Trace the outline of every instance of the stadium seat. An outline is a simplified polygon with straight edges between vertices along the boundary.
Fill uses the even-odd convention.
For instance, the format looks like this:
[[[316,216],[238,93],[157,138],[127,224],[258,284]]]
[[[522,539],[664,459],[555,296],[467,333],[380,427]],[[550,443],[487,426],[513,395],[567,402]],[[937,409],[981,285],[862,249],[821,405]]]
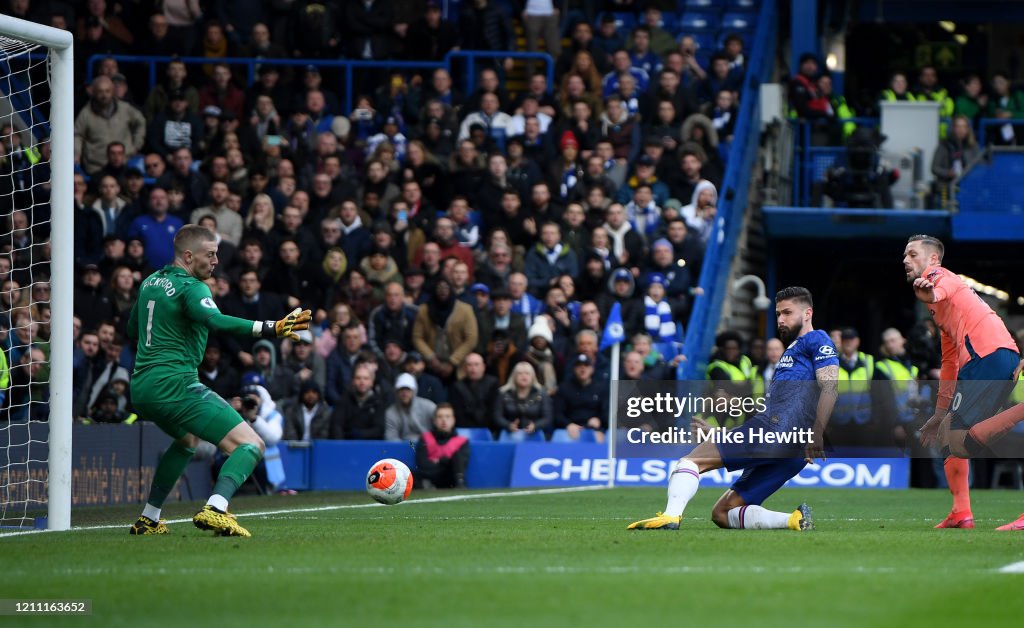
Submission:
[[[691,36],[697,44],[698,54],[711,54],[720,46],[716,46],[716,41],[714,36],[708,33],[693,33],[681,32],[678,38],[679,40],[684,36]]]
[[[726,31],[745,32],[754,30],[756,23],[756,14],[751,12],[730,12],[723,15],[721,23],[721,28]]]
[[[760,7],[759,0],[727,0],[727,9],[730,11],[757,11]]]
[[[144,160],[144,155],[140,154],[135,156],[128,159],[126,163],[126,168],[129,169],[134,168],[138,170],[143,173],[145,173]]]
[[[543,431],[536,431],[532,434],[527,434],[521,431],[515,433],[511,433],[504,429],[499,435],[498,442],[508,443],[527,442],[545,442],[545,437]]]
[[[557,429],[553,431],[550,442],[555,443],[593,443],[597,442],[597,430],[585,429],[581,430],[578,439],[572,439],[566,429]]]
[[[679,0],[677,4],[678,12],[683,13],[690,11],[721,10],[725,8],[727,4],[727,0]]]
[[[625,32],[631,30],[637,25],[637,19],[635,13],[617,12],[612,13],[615,20],[616,28],[621,32]],[[601,21],[605,13],[603,12],[598,14],[595,24],[595,30],[600,28]]]
[[[472,442],[490,442],[494,440],[491,430],[487,428],[457,428],[457,434],[466,438]]]
[[[671,33],[675,33],[678,29],[678,15],[673,13],[663,12],[662,14],[662,18],[659,25],[664,31]]]
[[[552,432],[550,442],[555,443],[566,443],[575,442],[569,435],[567,429],[557,429]]]
[[[699,12],[689,12],[682,17],[679,24],[680,31],[686,33],[713,33],[718,30],[720,22],[719,16],[716,12],[701,11]]]

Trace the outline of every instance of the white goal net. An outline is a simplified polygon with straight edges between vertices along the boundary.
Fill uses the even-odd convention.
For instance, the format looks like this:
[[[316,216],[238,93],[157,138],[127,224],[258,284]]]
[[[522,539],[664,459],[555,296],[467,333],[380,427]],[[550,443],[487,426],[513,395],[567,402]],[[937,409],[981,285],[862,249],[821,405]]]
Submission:
[[[55,64],[67,64],[70,56],[44,43],[46,36],[60,37],[61,32],[3,17],[0,21],[0,530],[34,526],[52,516],[51,500],[58,498],[58,518],[64,519],[70,505],[70,464],[70,411],[65,419],[51,420],[51,402],[54,396],[61,407],[71,388],[71,341],[70,319],[71,277],[56,277],[71,274],[59,258],[71,256],[72,205],[69,201],[71,164],[58,166],[51,139],[61,135],[61,142],[70,143],[70,68],[55,72]],[[55,309],[55,283],[63,286],[60,316]],[[67,234],[56,236],[55,224],[66,223]],[[67,521],[53,521],[49,527],[67,528]],[[65,248],[61,255],[52,255],[57,245]],[[56,467],[58,483],[51,482]]]

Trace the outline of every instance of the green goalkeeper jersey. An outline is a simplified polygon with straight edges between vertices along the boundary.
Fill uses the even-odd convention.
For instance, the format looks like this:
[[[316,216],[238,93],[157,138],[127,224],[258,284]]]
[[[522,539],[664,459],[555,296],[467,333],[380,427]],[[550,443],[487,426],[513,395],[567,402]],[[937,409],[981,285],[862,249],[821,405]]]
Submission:
[[[132,396],[142,395],[148,399],[171,399],[189,384],[198,382],[197,368],[204,356],[209,330],[237,335],[250,335],[255,333],[257,325],[250,321],[221,314],[207,285],[178,266],[169,265],[147,277],[141,284],[138,299],[132,309],[128,325],[128,334],[137,344],[133,382],[146,383],[140,388],[133,385]]]

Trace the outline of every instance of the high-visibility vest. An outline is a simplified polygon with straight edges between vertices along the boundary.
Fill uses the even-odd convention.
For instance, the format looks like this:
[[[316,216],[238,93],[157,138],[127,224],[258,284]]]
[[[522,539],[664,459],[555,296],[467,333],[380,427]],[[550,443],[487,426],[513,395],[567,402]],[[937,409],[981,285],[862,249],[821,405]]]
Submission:
[[[1024,403],[1024,372],[1022,372],[1010,396],[1010,405],[1014,405]]]
[[[837,119],[842,123],[843,135],[844,140],[851,136],[857,125],[852,120],[855,116],[855,112],[849,107],[845,98],[839,95],[833,95],[830,100]]]
[[[729,374],[731,381],[738,383],[747,382],[751,381],[754,369],[751,360],[745,355],[741,355],[738,367],[721,359],[717,359],[708,364],[706,371],[706,378],[710,379],[711,372],[716,368],[720,368]]]
[[[915,97],[917,101],[925,101],[930,100],[940,103],[939,113],[940,119],[947,119],[953,117],[955,109],[955,104],[952,98],[950,98],[946,89],[941,88],[929,94],[919,94]],[[939,135],[941,139],[946,139],[948,130],[948,123],[940,120],[940,124]]]
[[[874,358],[859,351],[857,364],[852,371],[848,371],[843,365],[841,360],[838,376],[838,395],[830,422],[839,425],[848,425],[852,423],[858,425],[866,425],[871,419],[871,396],[870,383],[874,374]]]
[[[752,377],[752,394],[755,398],[764,397],[767,386],[764,377],[764,369],[761,367],[755,367]]]
[[[887,88],[887,89],[882,90],[881,95],[882,99],[888,101],[893,102],[901,100],[892,89]],[[915,95],[908,91],[903,94],[905,101],[917,101],[918,99]]]
[[[877,361],[877,369],[890,380],[894,393],[897,406],[898,418],[903,424],[915,420],[914,410],[909,407],[909,401],[912,394],[916,393],[916,382],[919,372],[918,367],[912,365],[909,369],[900,361],[889,358]]]

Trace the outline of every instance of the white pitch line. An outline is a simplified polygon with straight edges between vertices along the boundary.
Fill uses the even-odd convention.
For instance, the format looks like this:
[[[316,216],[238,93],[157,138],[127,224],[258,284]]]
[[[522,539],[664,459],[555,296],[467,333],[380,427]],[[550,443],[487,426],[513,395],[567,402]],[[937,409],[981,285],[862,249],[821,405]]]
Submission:
[[[554,494],[599,490],[609,488],[603,485],[594,486],[567,487],[518,491],[452,495],[410,500],[402,503],[411,505],[416,504],[453,502],[492,498]],[[339,510],[386,507],[382,504],[374,503],[350,504],[284,509],[247,513],[241,513],[245,517],[267,517],[285,514],[320,512]],[[74,527],[71,531],[84,531],[110,529],[126,527],[126,523],[92,526]],[[29,530],[6,533],[0,533],[0,538],[46,533],[52,530]],[[169,524],[174,524],[190,522],[192,518],[184,518],[165,521]]]
[[[1014,574],[1024,574],[1024,561],[1020,561],[1004,566],[998,570],[999,573]]]

